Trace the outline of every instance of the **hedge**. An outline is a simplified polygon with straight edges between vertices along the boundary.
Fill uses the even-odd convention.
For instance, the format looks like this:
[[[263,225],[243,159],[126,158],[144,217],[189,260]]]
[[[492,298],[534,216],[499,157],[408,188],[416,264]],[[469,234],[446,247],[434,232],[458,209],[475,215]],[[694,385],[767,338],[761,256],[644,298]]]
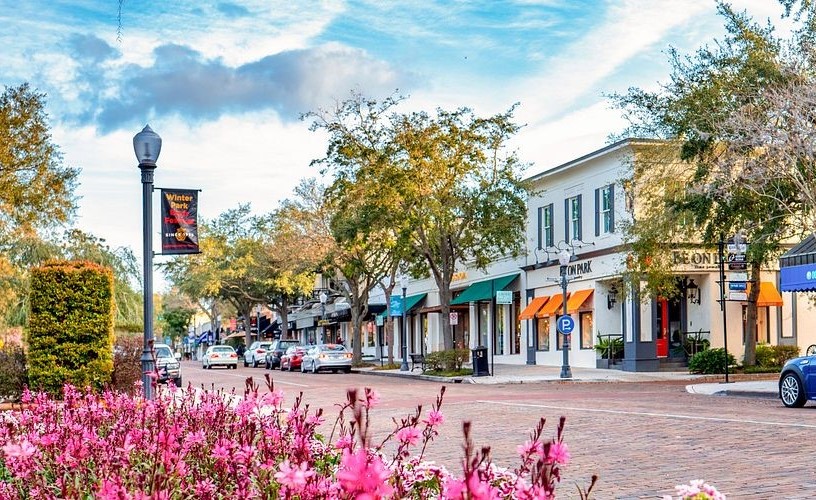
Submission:
[[[114,315],[113,292],[113,275],[111,270],[94,263],[82,261],[52,261],[32,270],[30,282],[29,320],[26,337],[28,347],[29,379],[30,386],[57,395],[61,393],[64,384],[68,383],[78,387],[90,386],[97,390],[110,383],[113,366],[113,323]]]

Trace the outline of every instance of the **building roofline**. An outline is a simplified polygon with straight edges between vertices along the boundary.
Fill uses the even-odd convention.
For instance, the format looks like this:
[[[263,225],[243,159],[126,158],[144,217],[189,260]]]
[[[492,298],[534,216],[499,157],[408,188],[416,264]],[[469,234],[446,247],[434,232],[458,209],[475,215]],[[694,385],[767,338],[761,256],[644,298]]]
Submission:
[[[543,178],[563,171],[577,165],[608,154],[614,151],[628,147],[641,144],[654,144],[666,142],[665,140],[659,139],[635,138],[626,138],[589,153],[577,158],[561,164],[529,177],[524,181],[533,182]]]

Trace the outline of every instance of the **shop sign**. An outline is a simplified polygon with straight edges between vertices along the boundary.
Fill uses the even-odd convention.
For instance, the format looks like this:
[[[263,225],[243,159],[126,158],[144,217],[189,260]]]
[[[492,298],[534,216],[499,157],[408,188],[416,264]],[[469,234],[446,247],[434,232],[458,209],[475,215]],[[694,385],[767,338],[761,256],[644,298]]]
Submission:
[[[507,305],[512,304],[512,299],[513,291],[496,291],[496,305]]]
[[[728,269],[731,270],[737,270],[742,271],[747,270],[747,263],[745,262],[728,262]]]
[[[465,272],[456,272],[452,274],[451,280],[452,282],[465,280],[467,277],[467,273]]]
[[[454,312],[452,312],[449,314],[450,324],[453,326],[458,325],[458,313]]]
[[[734,291],[730,291],[729,294],[729,300],[736,301],[747,301],[748,299],[747,294],[746,292]]]
[[[392,317],[397,316],[402,316],[403,306],[403,301],[401,296],[395,295],[391,295],[390,300],[390,314]]]
[[[718,269],[719,263],[719,257],[717,252],[697,250],[674,250],[672,253],[672,267],[676,268],[680,267],[698,269],[709,269],[711,270]]]
[[[567,266],[567,276],[575,276],[592,273],[591,265],[593,261],[589,260],[588,261]]]

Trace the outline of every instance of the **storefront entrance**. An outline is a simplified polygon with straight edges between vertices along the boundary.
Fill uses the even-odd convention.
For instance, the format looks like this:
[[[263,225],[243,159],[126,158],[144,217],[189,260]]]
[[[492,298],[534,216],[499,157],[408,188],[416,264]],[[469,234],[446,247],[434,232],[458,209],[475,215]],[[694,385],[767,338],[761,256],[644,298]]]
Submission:
[[[681,300],[677,299],[667,299],[659,296],[655,304],[656,308],[655,323],[654,327],[656,334],[656,357],[668,357],[670,344],[681,341],[681,333],[683,330],[682,319]]]

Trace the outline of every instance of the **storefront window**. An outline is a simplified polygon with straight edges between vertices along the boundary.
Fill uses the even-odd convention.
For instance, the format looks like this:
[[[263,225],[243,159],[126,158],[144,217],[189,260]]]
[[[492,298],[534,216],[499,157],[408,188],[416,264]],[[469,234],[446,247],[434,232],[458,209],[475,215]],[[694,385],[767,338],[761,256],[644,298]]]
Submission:
[[[498,305],[496,308],[496,332],[494,340],[494,349],[496,354],[500,355],[504,355],[504,346],[505,314],[506,306],[502,305]]]
[[[550,351],[550,345],[549,341],[550,337],[550,322],[548,317],[546,318],[538,318],[536,323],[538,343],[537,344],[538,350],[545,351]]]
[[[478,307],[479,307],[479,346],[488,346],[489,318],[489,304],[484,304],[480,303]]]
[[[580,327],[581,349],[593,349],[593,312],[582,312],[580,315]]]

